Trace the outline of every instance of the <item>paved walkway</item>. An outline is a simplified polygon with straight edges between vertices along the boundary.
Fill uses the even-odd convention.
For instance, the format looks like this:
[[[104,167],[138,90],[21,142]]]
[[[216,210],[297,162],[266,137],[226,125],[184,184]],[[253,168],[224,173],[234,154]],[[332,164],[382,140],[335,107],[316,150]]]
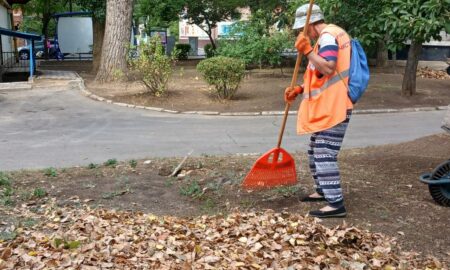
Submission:
[[[61,89],[45,90],[37,90],[0,92],[0,170],[11,170],[29,168],[64,167],[103,162],[111,157],[120,160],[136,158],[178,156],[183,156],[192,150],[194,155],[208,154],[215,155],[223,155],[241,153],[262,153],[275,146],[282,116],[244,117],[178,115],[126,108],[94,101],[83,96],[76,90],[65,90]],[[349,148],[403,142],[429,135],[442,132],[440,128],[445,112],[441,111],[363,115],[354,115],[343,146]],[[292,152],[306,149],[308,137],[295,135],[295,117],[291,116],[288,121],[283,147]]]

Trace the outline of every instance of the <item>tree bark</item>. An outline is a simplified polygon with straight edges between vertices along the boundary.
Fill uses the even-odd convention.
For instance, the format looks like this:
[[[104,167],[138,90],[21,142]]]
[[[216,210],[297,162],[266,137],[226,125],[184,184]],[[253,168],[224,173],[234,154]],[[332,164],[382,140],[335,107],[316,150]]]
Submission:
[[[99,20],[95,18],[93,18],[93,39],[94,37],[93,44],[93,60],[92,73],[95,74],[98,72],[100,65],[102,53],[102,48],[105,32],[105,22]]]
[[[377,51],[377,59],[376,66],[379,67],[387,67],[388,65],[388,51],[383,40],[379,40],[378,42]]]
[[[212,36],[212,29],[211,31],[210,29],[211,32],[206,32],[210,40],[212,47],[215,52],[216,48],[217,50],[215,42]]]
[[[411,43],[410,48],[408,53],[408,57],[404,75],[403,79],[402,90],[402,95],[407,96],[413,96],[416,92],[416,76],[419,58],[422,50],[422,43],[413,40]]]
[[[211,24],[210,25],[209,20],[206,19],[205,22],[207,25],[207,29],[203,29],[203,27],[199,25],[198,26],[205,32],[206,32],[210,40],[212,47],[215,52],[216,48],[217,50],[215,42],[212,36],[212,32],[213,30]]]
[[[44,36],[44,41],[43,45],[44,51],[44,57],[47,61],[49,58],[49,48],[47,48],[48,32],[48,26],[50,22],[51,16],[51,15],[47,13],[44,13],[42,19],[42,33]],[[30,50],[30,54],[35,52],[31,52]]]
[[[127,54],[130,43],[131,34],[132,18],[133,0],[107,0],[106,22],[104,40],[103,39],[102,53],[100,65],[98,72],[96,76],[96,81],[101,82],[107,82],[121,79],[127,72]]]

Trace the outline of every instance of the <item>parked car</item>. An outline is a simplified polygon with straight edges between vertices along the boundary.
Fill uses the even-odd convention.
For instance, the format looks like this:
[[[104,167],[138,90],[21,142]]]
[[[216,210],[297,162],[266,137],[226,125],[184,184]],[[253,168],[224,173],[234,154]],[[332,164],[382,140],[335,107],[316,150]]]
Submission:
[[[44,40],[39,40],[41,41],[35,41],[34,44],[34,50],[35,56],[39,58],[44,56]],[[29,60],[30,56],[30,46],[29,44],[27,45],[22,47],[18,47],[19,59],[24,60]],[[49,39],[51,47],[50,48],[49,52],[49,56],[52,57],[56,54],[55,53],[54,47],[55,43],[53,39]]]

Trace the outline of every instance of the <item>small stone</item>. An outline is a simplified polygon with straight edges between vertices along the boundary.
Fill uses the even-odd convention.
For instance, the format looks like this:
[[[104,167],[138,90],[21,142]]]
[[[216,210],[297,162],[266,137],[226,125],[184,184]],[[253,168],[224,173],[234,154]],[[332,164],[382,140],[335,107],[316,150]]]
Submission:
[[[152,163],[152,161],[151,160],[147,160],[143,162],[145,163],[143,164],[147,165]]]

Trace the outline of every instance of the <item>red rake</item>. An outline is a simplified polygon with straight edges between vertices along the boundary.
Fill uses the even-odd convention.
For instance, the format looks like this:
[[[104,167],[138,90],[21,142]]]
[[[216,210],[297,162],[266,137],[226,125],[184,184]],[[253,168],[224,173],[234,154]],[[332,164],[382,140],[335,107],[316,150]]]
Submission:
[[[287,103],[285,109],[284,116],[278,139],[277,147],[269,151],[258,159],[242,183],[242,187],[249,190],[273,188],[273,187],[294,185],[297,184],[296,166],[293,157],[285,150],[281,146],[283,136],[290,107],[290,103]],[[291,88],[294,88],[296,83],[300,64],[302,59],[303,54],[299,53],[298,54],[295,67],[291,83]],[[311,12],[315,0],[310,0],[309,10],[308,11],[304,30],[304,34],[307,35]]]

